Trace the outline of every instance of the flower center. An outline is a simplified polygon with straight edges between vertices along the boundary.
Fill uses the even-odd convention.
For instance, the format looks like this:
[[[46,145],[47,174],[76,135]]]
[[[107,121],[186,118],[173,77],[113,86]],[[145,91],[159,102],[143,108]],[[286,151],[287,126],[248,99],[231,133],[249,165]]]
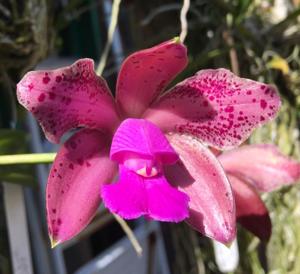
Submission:
[[[124,161],[124,166],[128,168],[129,170],[133,171],[137,174],[144,177],[153,177],[157,175],[161,172],[162,168],[161,169],[161,164],[156,161],[152,159],[134,158],[130,158]]]

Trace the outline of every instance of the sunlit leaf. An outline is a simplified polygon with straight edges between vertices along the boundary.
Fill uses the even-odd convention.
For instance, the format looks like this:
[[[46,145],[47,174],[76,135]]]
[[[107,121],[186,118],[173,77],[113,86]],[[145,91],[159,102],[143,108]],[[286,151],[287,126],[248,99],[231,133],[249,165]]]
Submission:
[[[281,57],[277,55],[276,55],[267,63],[267,67],[272,69],[276,69],[281,71],[284,75],[287,75],[289,72],[290,71],[289,66],[286,60]]]

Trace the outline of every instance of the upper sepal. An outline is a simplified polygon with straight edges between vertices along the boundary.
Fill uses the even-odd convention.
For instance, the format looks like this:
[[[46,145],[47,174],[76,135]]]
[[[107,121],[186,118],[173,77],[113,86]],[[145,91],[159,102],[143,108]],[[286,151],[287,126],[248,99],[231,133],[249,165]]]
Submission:
[[[17,95],[19,102],[35,116],[41,125],[48,140],[55,143],[58,143],[62,135],[72,128],[81,127],[95,128],[106,130],[112,130],[119,120],[115,107],[115,104],[105,80],[97,76],[94,70],[94,62],[90,59],[80,59],[72,65],[58,69],[45,71],[32,71],[27,73],[17,85]]]
[[[255,128],[267,122],[275,117],[280,107],[280,98],[274,87],[251,80],[238,77],[226,69],[210,69],[199,71],[195,76],[191,77],[180,83],[160,97],[157,101],[153,103],[143,116],[157,125],[165,132],[173,132],[186,133],[195,136],[208,145],[221,149],[229,149],[239,145],[247,138]]]
[[[120,70],[117,82],[116,95],[116,101],[121,113],[126,117],[140,117],[150,104],[164,89],[175,77],[179,73],[184,69],[188,62],[186,46],[174,39],[171,40],[160,44],[151,48],[135,52],[124,61]]]

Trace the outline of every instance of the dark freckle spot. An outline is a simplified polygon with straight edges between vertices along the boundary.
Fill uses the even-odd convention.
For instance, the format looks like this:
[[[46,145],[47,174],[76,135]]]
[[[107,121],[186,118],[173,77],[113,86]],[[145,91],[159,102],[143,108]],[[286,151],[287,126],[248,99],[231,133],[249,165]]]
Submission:
[[[73,170],[74,168],[74,166],[71,162],[69,165],[69,168]]]
[[[62,167],[63,165],[63,163],[60,163],[59,166]]]
[[[267,87],[264,85],[262,85],[259,87],[263,90]]]
[[[233,112],[234,111],[234,107],[232,106],[228,106],[224,109],[226,113],[227,112]]]
[[[266,101],[262,99],[261,101],[260,99],[260,105],[262,109],[265,109],[267,106],[267,102]]]
[[[56,80],[55,78],[56,82],[60,83],[58,82],[61,82],[62,78],[61,76],[56,76]]]
[[[64,194],[64,192],[65,191],[61,190],[61,194]]]
[[[251,92],[250,90],[246,92],[247,95],[251,95],[252,94],[252,90]]]
[[[225,194],[227,198],[229,195],[229,193],[227,192]]]
[[[62,222],[60,218],[57,219],[57,224],[60,225],[62,224]]]
[[[44,101],[46,96],[45,95],[44,93],[41,93],[38,98],[39,103],[40,102],[43,102]]]
[[[52,209],[52,213],[56,214],[54,213],[56,213],[56,209]]]
[[[82,158],[78,158],[80,159],[77,159],[78,164],[82,166],[84,162]]]
[[[260,121],[264,121],[266,119],[262,116],[260,116]]]
[[[44,84],[48,84],[50,82],[50,78],[48,76],[44,76],[46,77],[42,77],[44,78],[42,79]]]
[[[34,87],[33,83],[31,83],[28,85],[28,89],[31,91]]]

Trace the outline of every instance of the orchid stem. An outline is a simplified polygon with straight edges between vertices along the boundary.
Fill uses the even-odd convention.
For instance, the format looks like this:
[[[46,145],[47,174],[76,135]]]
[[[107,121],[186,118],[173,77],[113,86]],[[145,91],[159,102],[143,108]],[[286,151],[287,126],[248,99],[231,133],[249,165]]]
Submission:
[[[35,153],[31,154],[25,154],[5,155],[0,155],[0,165],[7,165],[26,164],[46,164],[51,163],[53,162],[56,155],[56,153]]]
[[[120,6],[121,0],[114,0],[112,6],[111,18],[109,26],[107,36],[107,40],[104,49],[103,53],[102,53],[100,61],[96,71],[97,74],[100,75],[102,74],[105,67],[110,48],[112,43],[115,30],[117,25],[119,12],[119,8]]]
[[[113,214],[116,220],[120,225],[127,236],[132,245],[136,252],[138,256],[141,256],[143,251],[142,248],[133,232],[126,222],[126,221],[121,218],[121,217],[116,214]]]
[[[190,7],[190,0],[183,0],[183,5],[181,9],[180,16],[181,27],[180,40],[183,44],[187,34],[188,30],[187,15],[188,11]]]

